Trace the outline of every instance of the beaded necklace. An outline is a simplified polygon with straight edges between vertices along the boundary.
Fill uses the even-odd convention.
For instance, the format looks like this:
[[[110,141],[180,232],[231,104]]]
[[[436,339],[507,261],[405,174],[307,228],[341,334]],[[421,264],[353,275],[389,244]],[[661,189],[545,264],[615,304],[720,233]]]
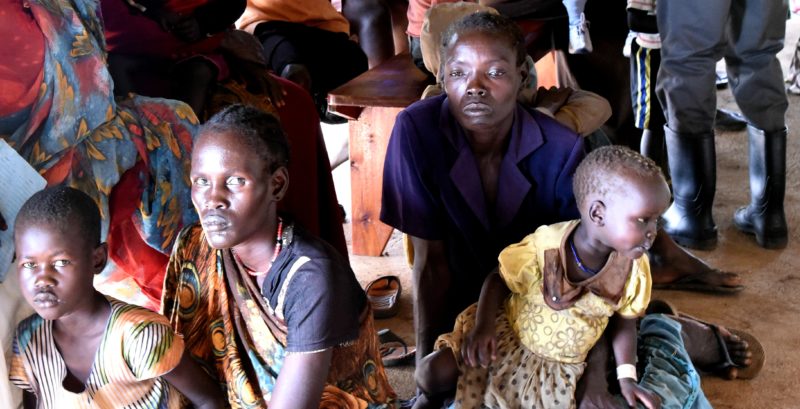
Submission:
[[[283,231],[283,223],[282,218],[278,217],[278,224],[276,237],[274,250],[273,255],[267,268],[262,272],[254,271],[245,266],[244,265],[241,260],[232,248],[233,253],[245,269],[246,273],[252,276],[257,277],[261,276],[265,274],[270,270],[276,259],[282,249],[283,243],[282,235]]]
[[[577,253],[573,240],[570,236],[569,243],[572,253],[575,261],[579,269],[584,273],[589,274],[593,276],[597,274],[600,270],[594,270],[585,265],[582,261]]]

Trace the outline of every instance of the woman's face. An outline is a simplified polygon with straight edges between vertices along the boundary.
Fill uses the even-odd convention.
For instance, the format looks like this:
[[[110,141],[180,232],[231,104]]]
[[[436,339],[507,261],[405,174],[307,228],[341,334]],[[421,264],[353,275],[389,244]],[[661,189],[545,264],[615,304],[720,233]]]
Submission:
[[[270,216],[274,217],[274,210],[270,213],[269,208],[277,201],[272,186],[272,175],[263,159],[234,135],[210,131],[201,134],[193,152],[190,177],[192,182],[191,193],[193,203],[197,211],[208,242],[214,248],[220,249],[233,247],[263,234]]]
[[[468,32],[463,34],[459,34],[446,53],[443,68],[444,87],[450,101],[451,112],[466,130],[482,132],[491,131],[506,132],[510,127],[516,105],[517,95],[521,88],[525,73],[523,66],[516,61],[516,53],[505,39],[492,37],[484,33],[476,32]]]

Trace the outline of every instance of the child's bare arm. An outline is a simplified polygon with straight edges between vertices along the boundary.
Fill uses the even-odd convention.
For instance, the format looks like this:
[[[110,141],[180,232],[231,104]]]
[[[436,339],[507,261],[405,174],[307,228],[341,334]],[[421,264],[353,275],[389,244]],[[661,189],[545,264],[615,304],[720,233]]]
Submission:
[[[220,387],[191,357],[187,350],[183,355],[178,365],[171,371],[163,376],[167,381],[189,399],[195,408],[200,409],[214,409],[224,407],[224,398]]]
[[[618,370],[618,378],[622,395],[631,407],[636,407],[637,400],[649,409],[653,409],[660,408],[660,400],[658,396],[653,393],[642,388],[637,383],[635,365],[636,357],[637,339],[636,318],[625,318],[616,313],[612,318],[610,327],[612,339],[612,346]]]
[[[495,321],[498,309],[510,293],[509,289],[496,269],[485,279],[477,307],[475,327],[468,334],[461,351],[465,364],[475,367],[479,366],[486,367],[496,359]]]

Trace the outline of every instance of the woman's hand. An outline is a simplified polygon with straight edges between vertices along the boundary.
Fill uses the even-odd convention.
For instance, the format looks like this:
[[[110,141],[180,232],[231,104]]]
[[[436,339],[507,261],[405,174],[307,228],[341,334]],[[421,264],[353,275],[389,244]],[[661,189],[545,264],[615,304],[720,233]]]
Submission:
[[[549,89],[542,87],[540,87],[537,92],[534,103],[534,106],[539,109],[545,109],[551,113],[554,114],[564,106],[569,98],[572,94],[573,90],[569,88],[564,88],[550,87]]]
[[[248,91],[258,94],[265,94],[276,107],[280,107],[285,104],[284,97],[286,93],[281,84],[269,75],[267,63],[263,55],[262,46],[254,36],[242,30],[231,30],[226,33],[220,46],[221,51],[225,54],[234,75],[238,76],[247,86]]]
[[[462,357],[466,365],[472,367],[486,367],[497,359],[497,341],[495,331],[494,322],[484,324],[478,324],[468,333],[461,350]]]
[[[656,394],[641,387],[631,378],[624,378],[619,380],[621,393],[630,407],[636,407],[637,401],[641,402],[647,409],[659,409],[661,406],[660,398]]]

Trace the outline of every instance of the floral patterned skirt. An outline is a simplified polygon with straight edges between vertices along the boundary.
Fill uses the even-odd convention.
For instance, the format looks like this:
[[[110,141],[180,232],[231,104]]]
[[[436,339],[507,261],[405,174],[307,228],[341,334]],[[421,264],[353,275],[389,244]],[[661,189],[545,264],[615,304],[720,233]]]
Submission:
[[[437,350],[448,347],[454,352],[461,374],[458,381],[454,406],[460,408],[576,408],[575,391],[577,383],[585,368],[585,363],[563,363],[537,355],[521,344],[506,315],[504,307],[499,310],[496,318],[497,360],[486,368],[477,368],[467,367],[461,358],[460,345],[474,326],[477,304],[472,304],[457,317],[453,332],[438,337],[435,347]]]

